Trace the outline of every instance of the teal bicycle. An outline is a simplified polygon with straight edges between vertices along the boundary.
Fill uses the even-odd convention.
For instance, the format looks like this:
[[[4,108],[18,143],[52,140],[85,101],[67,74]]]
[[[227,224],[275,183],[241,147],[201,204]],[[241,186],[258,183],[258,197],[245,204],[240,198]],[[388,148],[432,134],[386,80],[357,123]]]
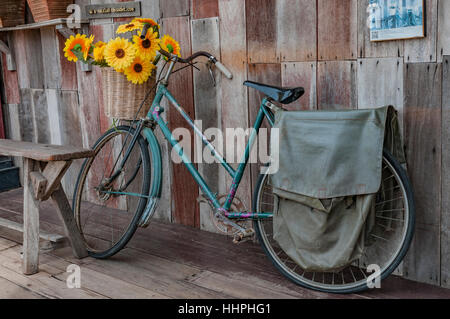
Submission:
[[[383,160],[382,184],[376,198],[376,224],[372,232],[372,243],[361,259],[336,272],[325,273],[304,271],[282,250],[272,236],[272,222],[274,198],[267,173],[262,173],[255,187],[251,212],[240,210],[241,205],[236,193],[249,160],[250,150],[265,119],[272,127],[274,123],[274,111],[279,107],[273,103],[289,104],[300,98],[304,92],[303,88],[280,88],[253,82],[244,82],[245,85],[263,92],[266,96],[262,102],[242,158],[236,170],[231,166],[196,126],[193,121],[168,90],[168,83],[177,63],[193,65],[192,61],[200,57],[206,57],[211,65],[215,65],[230,80],[232,75],[214,56],[206,52],[198,52],[185,59],[161,50],[160,54],[166,57],[168,66],[163,78],[158,81],[155,97],[146,117],[110,129],[94,144],[95,157],[86,159],[82,167],[76,184],[73,201],[74,215],[91,256],[97,258],[109,258],[124,248],[138,227],[147,227],[161,198],[163,175],[161,149],[154,132],[158,128],[182,160],[202,191],[211,209],[214,221],[233,236],[234,243],[238,243],[256,237],[267,255],[282,274],[299,285],[324,292],[343,293],[355,292],[367,289],[367,265],[376,264],[380,266],[380,278],[384,279],[397,269],[405,255],[412,239],[414,226],[414,204],[412,190],[406,174],[399,162],[385,150]],[[228,194],[220,196],[212,191],[173,135],[162,116],[164,109],[161,105],[162,98],[167,99],[171,106],[179,112],[233,179]],[[147,29],[141,33],[145,36]]]

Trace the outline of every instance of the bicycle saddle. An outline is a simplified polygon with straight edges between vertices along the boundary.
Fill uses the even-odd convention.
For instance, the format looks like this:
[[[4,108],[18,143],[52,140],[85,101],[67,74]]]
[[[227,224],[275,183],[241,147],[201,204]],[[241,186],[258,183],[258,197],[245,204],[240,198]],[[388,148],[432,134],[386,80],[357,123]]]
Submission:
[[[289,104],[299,99],[305,92],[304,87],[290,88],[284,88],[272,86],[250,81],[244,81],[244,85],[255,89],[260,91],[277,102],[284,104]]]

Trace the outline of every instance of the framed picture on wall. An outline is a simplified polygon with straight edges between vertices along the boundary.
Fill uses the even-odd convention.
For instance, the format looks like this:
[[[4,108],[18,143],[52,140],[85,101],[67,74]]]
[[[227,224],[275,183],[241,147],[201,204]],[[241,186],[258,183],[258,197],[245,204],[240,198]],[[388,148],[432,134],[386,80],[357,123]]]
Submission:
[[[368,22],[370,30],[370,41],[383,41],[405,39],[421,38],[425,37],[425,6],[424,0],[371,0],[368,9],[369,17]]]

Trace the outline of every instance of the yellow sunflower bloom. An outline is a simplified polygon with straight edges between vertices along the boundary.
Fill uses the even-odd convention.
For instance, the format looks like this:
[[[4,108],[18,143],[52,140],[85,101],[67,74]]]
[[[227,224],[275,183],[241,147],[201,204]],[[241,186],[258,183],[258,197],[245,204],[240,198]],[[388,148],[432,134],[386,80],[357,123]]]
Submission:
[[[117,30],[116,32],[117,34],[121,34],[129,32],[136,30],[141,30],[143,27],[143,23],[137,22],[131,22],[127,24],[120,25]]]
[[[166,35],[161,39],[160,46],[161,48],[166,51],[175,55],[180,56],[180,51],[181,51],[179,43],[173,39],[173,38],[168,35]]]
[[[79,50],[84,53],[85,58],[89,52],[90,46],[93,40],[93,36],[92,38],[91,36],[92,40],[86,38],[86,35],[82,35],[78,34],[74,37],[75,36],[70,36],[70,38],[66,40],[65,45],[64,51],[65,53],[65,57],[70,61],[77,62],[78,60],[77,56],[72,52],[73,49],[78,50]]]
[[[109,66],[110,66],[117,70],[124,69],[130,66],[134,59],[136,54],[135,48],[134,48],[132,43],[125,39],[119,37],[109,41],[104,50],[105,59]]]
[[[143,24],[150,24],[152,27],[157,26],[159,27],[158,23],[153,20],[154,19],[148,18],[136,18],[130,23],[135,23],[135,22]]]
[[[94,49],[93,51],[94,59],[96,62],[100,62],[104,61],[105,57],[104,56],[104,51],[106,47],[106,43],[101,42],[100,44],[100,42],[96,44]]]
[[[133,37],[134,46],[136,50],[137,55],[144,59],[152,60],[154,59],[159,48],[160,39],[158,39],[158,33],[149,30],[144,40],[140,38],[141,32],[138,32],[138,35]]]
[[[137,56],[133,62],[128,68],[124,69],[124,73],[129,81],[135,84],[141,84],[147,81],[155,67],[150,61],[144,59],[139,56]]]
[[[94,35],[92,35],[87,39],[86,40],[86,47],[84,51],[83,49],[84,59],[85,60],[87,60],[89,52],[91,48],[91,46],[94,40]]]

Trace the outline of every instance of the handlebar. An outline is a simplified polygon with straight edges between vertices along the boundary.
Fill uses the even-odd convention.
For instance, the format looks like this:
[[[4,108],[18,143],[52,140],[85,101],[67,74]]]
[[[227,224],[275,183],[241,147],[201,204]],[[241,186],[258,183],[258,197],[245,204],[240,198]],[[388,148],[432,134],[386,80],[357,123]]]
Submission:
[[[233,78],[233,74],[221,63],[210,53],[204,51],[200,51],[195,53],[189,57],[184,59],[179,57],[164,50],[161,48],[159,49],[160,54],[166,57],[170,60],[174,59],[178,62],[188,64],[193,60],[201,56],[207,57],[227,78],[231,80]],[[150,24],[145,24],[142,30],[141,35],[141,39],[145,39],[147,33],[151,26]]]

